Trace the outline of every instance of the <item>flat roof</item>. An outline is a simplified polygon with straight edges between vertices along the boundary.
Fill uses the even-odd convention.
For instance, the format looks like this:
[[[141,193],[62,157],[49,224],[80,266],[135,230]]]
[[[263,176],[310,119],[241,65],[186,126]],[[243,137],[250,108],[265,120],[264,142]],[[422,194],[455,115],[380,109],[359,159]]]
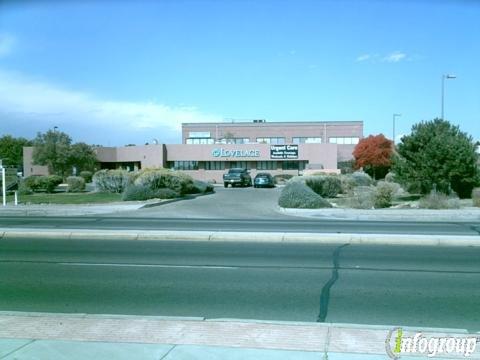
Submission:
[[[212,126],[216,125],[227,126],[283,126],[320,125],[358,125],[363,125],[363,121],[356,120],[354,121],[288,121],[258,122],[249,121],[227,122],[214,122],[192,123],[182,123],[182,127],[185,126]]]

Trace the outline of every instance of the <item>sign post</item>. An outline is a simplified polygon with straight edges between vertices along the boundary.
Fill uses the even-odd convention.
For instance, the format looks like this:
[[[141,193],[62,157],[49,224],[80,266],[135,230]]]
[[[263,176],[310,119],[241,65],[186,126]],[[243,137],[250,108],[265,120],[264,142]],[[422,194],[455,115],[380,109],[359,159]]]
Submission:
[[[2,174],[2,188],[3,204],[4,208],[6,205],[6,183],[5,170],[6,170],[0,163],[0,167]]]

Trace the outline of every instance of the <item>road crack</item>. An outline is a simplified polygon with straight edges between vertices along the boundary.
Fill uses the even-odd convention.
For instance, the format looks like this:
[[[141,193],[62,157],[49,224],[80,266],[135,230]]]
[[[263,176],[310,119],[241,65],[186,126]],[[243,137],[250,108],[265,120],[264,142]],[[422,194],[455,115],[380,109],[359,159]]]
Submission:
[[[345,244],[336,248],[333,253],[333,263],[332,274],[330,278],[324,286],[323,286],[320,297],[320,307],[319,314],[317,318],[317,322],[325,322],[328,313],[328,309],[330,297],[330,290],[331,288],[339,278],[338,272],[339,268],[339,258],[341,250],[350,244]]]

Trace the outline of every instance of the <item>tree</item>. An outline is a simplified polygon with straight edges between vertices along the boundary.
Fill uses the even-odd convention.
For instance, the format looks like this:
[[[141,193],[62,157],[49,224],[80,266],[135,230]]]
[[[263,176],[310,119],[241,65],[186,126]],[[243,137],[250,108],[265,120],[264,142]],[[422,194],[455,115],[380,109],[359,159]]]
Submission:
[[[366,138],[361,139],[354,149],[353,153],[355,160],[355,168],[362,168],[375,179],[380,178],[384,178],[391,166],[391,159],[393,151],[393,142],[385,137],[382,133],[378,135],[371,135]]]
[[[474,143],[472,137],[461,131],[458,126],[454,126],[445,120],[437,118],[431,121],[423,122],[413,125],[411,134],[403,137],[397,149],[398,155],[394,162],[394,170],[396,177],[410,189],[426,194],[434,189],[449,195],[452,189],[462,198],[469,197],[473,188],[479,181],[479,174],[477,165],[478,157],[476,150],[478,145]]]
[[[47,165],[50,173],[59,175],[63,177],[70,173],[74,166],[78,171],[85,170],[93,170],[97,161],[95,153],[92,147],[84,143],[77,143],[72,145],[72,141],[69,135],[63,132],[49,130],[45,134],[39,133],[34,141],[33,162],[38,165]]]
[[[93,147],[83,142],[79,142],[72,145],[70,149],[70,154],[69,165],[76,168],[78,174],[82,171],[93,171],[98,161]]]
[[[21,167],[23,164],[23,146],[31,146],[32,142],[22,137],[15,138],[10,135],[5,135],[0,138],[0,159],[2,159],[3,165],[10,166],[14,166]]]

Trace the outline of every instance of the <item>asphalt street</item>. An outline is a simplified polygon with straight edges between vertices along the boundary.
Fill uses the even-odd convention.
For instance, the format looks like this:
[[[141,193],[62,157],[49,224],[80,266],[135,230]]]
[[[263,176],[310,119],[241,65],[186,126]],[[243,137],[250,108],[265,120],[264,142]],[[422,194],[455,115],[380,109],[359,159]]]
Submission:
[[[417,247],[298,244],[146,242],[34,239],[5,239],[0,240],[0,310],[78,313],[183,316],[197,316],[209,318],[231,318],[372,324],[461,328],[480,331],[480,248]]]
[[[480,223],[466,222],[439,222],[385,221],[363,221],[290,218],[281,220],[277,219],[213,219],[191,218],[168,218],[108,217],[104,216],[56,217],[13,216],[0,218],[0,228],[11,228],[66,229],[83,229],[124,230],[149,230],[204,231],[278,232],[359,233],[382,234],[411,234],[444,235],[479,235]]]

